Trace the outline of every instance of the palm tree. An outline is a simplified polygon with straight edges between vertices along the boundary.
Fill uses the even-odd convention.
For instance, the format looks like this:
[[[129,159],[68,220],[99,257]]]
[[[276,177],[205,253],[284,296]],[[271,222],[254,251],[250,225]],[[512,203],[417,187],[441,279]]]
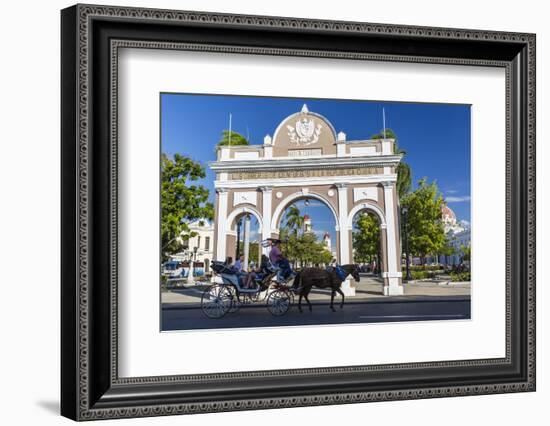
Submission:
[[[408,163],[402,161],[396,166],[397,180],[396,184],[399,197],[400,201],[410,190],[412,184],[411,169]],[[404,150],[397,148],[396,153],[405,156],[406,152]]]
[[[304,223],[304,219],[299,208],[293,203],[287,210],[285,217],[285,227],[291,232],[295,235],[298,235],[298,231],[302,229]]]
[[[223,130],[221,139],[218,143],[218,146],[225,146],[229,145],[233,146],[242,145],[250,145],[249,140],[239,133],[234,131]]]
[[[397,181],[396,185],[400,201],[410,190],[412,185],[411,169],[407,162],[401,161],[396,168],[397,177]],[[397,142],[397,137],[393,130],[389,128],[383,130],[371,137],[371,139],[384,139],[384,134],[387,139],[394,139],[394,153],[403,155],[403,158],[406,154],[406,151],[398,147]]]

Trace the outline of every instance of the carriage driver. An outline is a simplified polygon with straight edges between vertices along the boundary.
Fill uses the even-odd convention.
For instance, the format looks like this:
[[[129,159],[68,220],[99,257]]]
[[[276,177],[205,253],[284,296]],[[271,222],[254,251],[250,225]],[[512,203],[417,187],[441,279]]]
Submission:
[[[280,269],[282,278],[288,281],[291,278],[296,275],[292,270],[288,261],[282,254],[282,252],[280,248],[281,240],[276,239],[272,238],[268,238],[266,241],[268,247],[270,247],[269,258],[272,264]]]

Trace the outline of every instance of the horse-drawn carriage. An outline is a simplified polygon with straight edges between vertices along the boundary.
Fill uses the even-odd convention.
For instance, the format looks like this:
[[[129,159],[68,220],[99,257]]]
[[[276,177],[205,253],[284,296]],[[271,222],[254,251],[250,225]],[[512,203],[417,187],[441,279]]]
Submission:
[[[201,307],[204,314],[210,318],[220,318],[227,314],[236,312],[245,304],[265,302],[268,310],[274,317],[283,315],[289,310],[294,298],[293,290],[287,285],[287,281],[282,279],[277,268],[273,268],[269,273],[259,274],[254,278],[250,289],[244,286],[243,277],[223,262],[213,261],[211,267],[214,273],[220,277],[223,282],[213,284],[203,292],[201,300]]]
[[[284,279],[277,268],[272,267],[270,272],[258,276],[254,281],[254,285],[250,288],[245,287],[241,276],[223,262],[214,261],[211,266],[214,273],[220,277],[223,282],[213,284],[204,291],[201,300],[201,307],[205,315],[210,318],[220,318],[229,313],[238,311],[243,304],[265,302],[268,310],[273,316],[280,316],[286,314],[294,301],[294,294],[299,295],[298,310],[302,312],[301,306],[302,296],[306,301],[311,312],[312,306],[308,297],[313,287],[331,290],[331,296],[330,309],[334,310],[333,304],[335,295],[340,294],[342,298],[340,309],[344,304],[344,294],[340,288],[343,282],[348,276],[352,276],[355,281],[359,282],[359,273],[358,266],[352,264],[326,268],[305,268],[296,275],[293,287],[288,284],[289,279]]]

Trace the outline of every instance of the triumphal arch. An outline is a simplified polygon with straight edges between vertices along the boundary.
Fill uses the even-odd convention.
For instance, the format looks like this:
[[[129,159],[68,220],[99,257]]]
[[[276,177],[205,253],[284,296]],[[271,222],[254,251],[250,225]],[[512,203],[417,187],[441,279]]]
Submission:
[[[353,218],[358,212],[365,211],[378,217],[381,230],[381,264],[385,295],[396,295],[403,294],[401,266],[401,250],[399,226],[399,209],[396,188],[396,167],[402,157],[394,153],[394,141],[390,139],[364,140],[347,140],[344,131],[337,132],[331,123],[323,116],[311,111],[304,105],[300,111],[290,115],[281,122],[272,135],[265,136],[263,145],[231,146],[221,146],[217,148],[217,160],[209,164],[216,175],[215,185],[216,195],[214,230],[214,253],[216,258],[222,260],[233,253],[236,242],[236,222],[243,215],[254,215],[258,221],[262,238],[278,238],[279,228],[284,211],[288,206],[300,199],[311,198],[321,201],[332,211],[336,225],[336,237],[337,261],[341,264],[353,263],[352,232]],[[347,292],[353,294],[353,289],[347,281]]]

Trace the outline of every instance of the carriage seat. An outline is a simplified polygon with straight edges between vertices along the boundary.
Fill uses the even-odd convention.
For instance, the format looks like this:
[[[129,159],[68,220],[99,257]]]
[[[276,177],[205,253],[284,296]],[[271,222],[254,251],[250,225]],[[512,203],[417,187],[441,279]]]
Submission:
[[[215,273],[220,274],[224,274],[235,275],[236,271],[229,265],[222,261],[212,261],[211,266],[211,268]]]

